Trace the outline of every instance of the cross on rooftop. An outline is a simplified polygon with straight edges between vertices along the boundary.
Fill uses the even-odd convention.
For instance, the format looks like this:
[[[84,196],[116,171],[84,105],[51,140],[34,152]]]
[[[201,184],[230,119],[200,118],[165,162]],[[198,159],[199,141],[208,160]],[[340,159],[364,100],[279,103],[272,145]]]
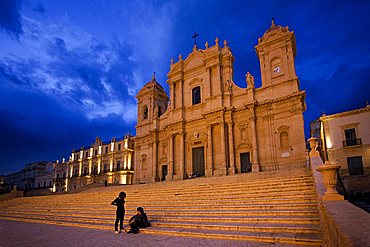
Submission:
[[[196,37],[197,37],[200,35],[197,33],[195,31],[192,37],[194,40],[194,44],[196,47]]]

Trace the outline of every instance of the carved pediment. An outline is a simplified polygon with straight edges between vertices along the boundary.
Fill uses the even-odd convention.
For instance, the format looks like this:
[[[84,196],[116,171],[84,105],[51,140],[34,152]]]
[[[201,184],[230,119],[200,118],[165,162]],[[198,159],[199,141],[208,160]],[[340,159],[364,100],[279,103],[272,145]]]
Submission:
[[[184,70],[190,70],[197,67],[204,66],[205,64],[203,60],[203,57],[200,52],[193,52],[185,61],[184,66]]]
[[[242,142],[244,143],[240,143],[237,147],[237,149],[252,149],[252,147],[253,147],[251,143],[247,142]]]
[[[167,158],[168,157],[164,156],[163,157],[159,159],[159,163],[161,164],[162,163],[166,163],[167,162]]]
[[[172,65],[170,70],[168,74],[167,75],[168,77],[172,77],[170,76],[181,70],[181,67],[182,61],[177,62],[176,64]]]

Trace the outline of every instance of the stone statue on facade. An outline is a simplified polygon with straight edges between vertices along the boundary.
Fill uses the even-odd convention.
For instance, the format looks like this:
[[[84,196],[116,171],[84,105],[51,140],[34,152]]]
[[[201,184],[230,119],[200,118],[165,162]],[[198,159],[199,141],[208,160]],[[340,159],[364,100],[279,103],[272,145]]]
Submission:
[[[229,92],[230,93],[232,89],[232,84],[228,79],[224,84],[224,88],[225,92]]]
[[[249,88],[253,88],[255,87],[254,82],[254,78],[249,71],[248,73],[247,71],[246,77],[247,87]]]

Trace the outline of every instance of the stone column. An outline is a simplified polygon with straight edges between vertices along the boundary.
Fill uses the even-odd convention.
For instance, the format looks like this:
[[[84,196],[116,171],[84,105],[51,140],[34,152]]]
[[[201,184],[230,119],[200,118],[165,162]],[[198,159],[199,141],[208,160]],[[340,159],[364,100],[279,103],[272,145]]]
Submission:
[[[130,151],[128,154],[128,161],[127,168],[130,169],[131,169],[131,159],[132,155]]]
[[[212,126],[210,125],[207,126],[208,134],[208,147],[207,154],[206,171],[206,176],[212,176],[213,174],[213,158],[212,135]]]
[[[185,134],[183,131],[180,135],[180,162],[179,160],[180,166],[180,172],[179,177],[180,175],[182,180],[183,179],[185,178],[185,149],[184,138]]]
[[[153,154],[152,167],[153,175],[152,180],[153,182],[158,181],[157,169],[158,161],[157,163],[158,157],[157,159],[158,155],[158,142],[155,140],[153,143]]]
[[[114,164],[113,160],[114,162],[113,153],[110,158],[110,172],[113,172],[113,169]]]
[[[211,73],[212,69],[209,67],[207,67],[206,72],[207,70],[208,84],[209,84],[208,89],[208,93],[207,97],[209,97],[209,99],[212,95],[212,80],[211,76],[212,77]]]
[[[82,174],[82,164],[83,166],[82,159],[79,163],[79,176],[83,175]]]
[[[235,174],[235,160],[234,153],[235,155],[234,144],[234,123],[230,121],[228,131],[229,139],[229,151],[230,165],[229,169],[228,174]]]
[[[179,95],[181,98],[180,103],[180,107],[183,107],[184,98],[183,87],[184,82],[183,79],[181,79],[178,84],[179,84],[180,90],[180,95]]]
[[[101,157],[99,157],[98,160],[98,174],[100,174],[101,168]]]
[[[170,110],[174,109],[174,103],[175,105],[174,98],[174,92],[175,94],[174,90],[174,86],[173,81],[171,85],[170,83],[170,107],[169,111]]]
[[[169,140],[169,152],[168,173],[166,177],[166,180],[172,180],[173,178],[174,164],[173,157],[174,159],[173,149],[174,141],[173,143],[173,138],[174,138],[172,134],[171,133]]]
[[[93,174],[92,173],[92,159],[90,156],[89,165],[89,175]]]
[[[253,107],[251,111],[251,123],[252,141],[253,148],[252,151],[253,159],[252,168],[252,172],[258,172],[260,171],[258,155],[258,151],[257,134],[256,123],[255,108]]]
[[[225,123],[223,122],[221,122],[221,155],[223,163],[222,170],[221,170],[219,175],[226,175],[227,167],[226,147],[226,138],[225,127]]]

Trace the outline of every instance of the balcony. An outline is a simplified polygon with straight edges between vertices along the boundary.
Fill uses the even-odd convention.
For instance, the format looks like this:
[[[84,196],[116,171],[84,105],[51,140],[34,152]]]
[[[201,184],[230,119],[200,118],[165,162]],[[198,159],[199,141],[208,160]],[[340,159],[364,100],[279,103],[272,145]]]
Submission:
[[[361,138],[356,138],[358,139],[347,139],[343,141],[343,147],[347,147],[351,146],[362,145]]]

